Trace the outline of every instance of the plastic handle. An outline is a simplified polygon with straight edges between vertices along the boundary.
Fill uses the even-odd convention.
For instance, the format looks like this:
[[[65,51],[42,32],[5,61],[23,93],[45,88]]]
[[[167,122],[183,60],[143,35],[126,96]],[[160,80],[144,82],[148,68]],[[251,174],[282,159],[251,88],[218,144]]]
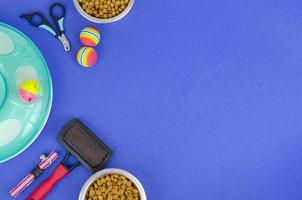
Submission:
[[[40,28],[45,30],[52,34],[55,37],[59,36],[58,35],[54,28],[49,22],[44,15],[39,12],[33,12],[35,13],[21,15],[20,17],[25,19],[33,26],[37,28]]]
[[[63,179],[65,176],[69,174],[69,170],[62,164],[60,164],[54,171],[48,179],[46,180],[37,188],[36,189],[26,200],[43,200],[45,196],[49,193],[59,180]]]
[[[64,34],[64,19],[66,12],[65,6],[63,4],[59,3],[54,3],[50,8],[50,15],[55,23],[56,27],[59,31],[60,35]]]

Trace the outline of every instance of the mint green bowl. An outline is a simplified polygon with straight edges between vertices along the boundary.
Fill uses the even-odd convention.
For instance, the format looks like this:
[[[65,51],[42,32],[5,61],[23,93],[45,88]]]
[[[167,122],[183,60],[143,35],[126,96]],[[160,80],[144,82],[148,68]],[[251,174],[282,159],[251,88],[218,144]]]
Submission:
[[[51,77],[46,63],[42,55],[38,49],[30,39],[18,30],[6,24],[0,22],[0,163],[9,160],[22,152],[30,145],[31,145],[41,132],[47,120],[50,113],[52,102],[52,97],[53,93]],[[39,83],[39,93],[37,99],[31,103],[27,103],[22,100],[19,95],[19,89],[22,83],[28,80],[37,80]]]

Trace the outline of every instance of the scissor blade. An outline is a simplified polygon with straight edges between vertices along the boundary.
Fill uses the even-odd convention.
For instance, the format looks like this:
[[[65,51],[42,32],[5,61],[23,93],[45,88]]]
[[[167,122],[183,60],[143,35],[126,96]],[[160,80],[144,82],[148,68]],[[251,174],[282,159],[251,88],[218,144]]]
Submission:
[[[69,51],[70,49],[70,44],[68,40],[65,35],[65,34],[60,35],[62,36],[58,36],[58,38],[62,44],[64,48],[65,51]]]

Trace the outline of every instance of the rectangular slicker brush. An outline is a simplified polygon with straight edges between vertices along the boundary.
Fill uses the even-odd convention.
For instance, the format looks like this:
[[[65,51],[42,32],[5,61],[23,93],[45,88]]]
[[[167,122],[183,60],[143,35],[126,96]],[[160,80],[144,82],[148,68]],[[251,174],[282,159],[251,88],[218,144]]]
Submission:
[[[75,157],[85,166],[94,173],[101,170],[108,161],[112,154],[112,150],[101,140],[86,126],[78,119],[74,119],[65,126],[61,131],[58,138],[59,142]]]

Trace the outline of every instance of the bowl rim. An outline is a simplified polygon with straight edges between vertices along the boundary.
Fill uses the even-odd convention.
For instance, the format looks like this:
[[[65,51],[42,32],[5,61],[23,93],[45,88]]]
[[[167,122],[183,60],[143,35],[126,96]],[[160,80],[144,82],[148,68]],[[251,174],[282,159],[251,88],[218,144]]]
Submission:
[[[129,2],[126,8],[119,14],[114,17],[106,19],[97,18],[90,15],[83,10],[79,3],[79,0],[73,0],[74,5],[79,13],[85,18],[90,21],[97,23],[110,23],[115,22],[121,19],[127,15],[132,8],[135,0],[129,0]]]
[[[141,183],[134,175],[127,171],[122,169],[114,168],[108,168],[97,172],[88,178],[82,187],[80,192],[78,200],[85,200],[85,196],[90,185],[97,179],[106,175],[111,174],[117,174],[122,175],[128,178],[132,182],[133,182],[139,191],[141,198],[141,200],[147,200],[146,194],[144,189]]]

